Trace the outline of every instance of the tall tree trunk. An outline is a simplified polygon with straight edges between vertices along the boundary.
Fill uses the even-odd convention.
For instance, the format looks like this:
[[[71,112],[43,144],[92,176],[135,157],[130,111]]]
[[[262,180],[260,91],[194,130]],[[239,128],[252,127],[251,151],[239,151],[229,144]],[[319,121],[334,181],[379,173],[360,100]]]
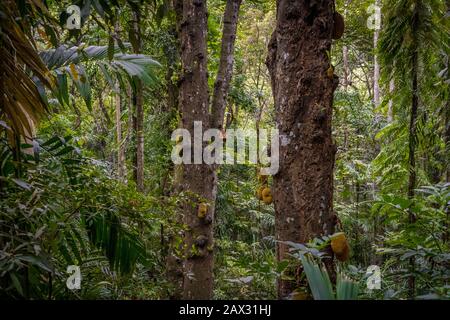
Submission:
[[[120,181],[124,182],[125,178],[125,154],[124,143],[122,135],[122,123],[121,116],[122,112],[121,101],[121,96],[120,87],[118,83],[116,83],[115,104],[116,135],[117,145],[117,174]]]
[[[177,0],[169,1],[178,18],[178,26],[175,22],[170,28],[170,33],[174,36],[177,50],[173,56],[166,53],[169,58],[166,77],[167,89],[167,112],[171,112],[178,109],[179,103],[179,89],[178,85],[173,78],[173,74],[180,75],[180,71],[177,66],[180,60],[179,51],[180,51],[179,34],[178,30],[180,26],[182,15],[182,1]],[[172,231],[167,234],[168,242],[168,253],[166,259],[166,271],[167,277],[173,288],[169,298],[176,300],[181,299],[183,294],[183,262],[182,257],[178,254],[181,250],[179,241],[180,234]],[[182,190],[182,165],[176,164],[173,168],[173,179],[172,194],[179,194]],[[173,220],[169,221],[180,225],[183,223],[182,215],[180,214],[175,216]]]
[[[380,66],[379,59],[377,51],[379,41],[381,26],[380,24],[379,28],[375,28],[374,33],[373,41],[374,59],[373,82],[373,101],[375,110],[373,119],[376,126],[380,121],[381,115],[377,109],[379,106],[381,101],[380,86]],[[373,238],[373,242],[378,245],[382,245],[379,243],[377,243],[378,232],[382,230],[376,227],[380,224],[380,218],[378,214],[374,218]],[[374,254],[371,257],[371,263],[378,265],[382,263],[381,256]],[[373,200],[375,200],[377,190],[376,179],[374,179],[371,184]],[[380,147],[378,142],[374,137],[374,146],[375,152],[379,153]],[[376,0],[375,5],[379,8],[381,4],[381,0]]]
[[[133,94],[133,101],[135,112],[135,134],[136,144],[135,167],[135,175],[134,173],[137,189],[138,191],[143,192],[144,190],[144,122],[143,93],[142,82],[137,78],[135,81],[136,85]],[[140,8],[135,6],[132,13],[133,17],[133,30],[134,38],[132,42],[133,52],[137,54],[140,54],[142,50],[141,29],[140,24],[141,19]]]
[[[445,164],[446,168],[445,173],[445,180],[448,184],[450,181],[450,164],[448,161],[448,157],[450,153],[450,103],[448,100],[446,104],[445,117],[444,131],[445,153],[448,155],[444,158],[445,160]]]
[[[417,121],[419,104],[418,89],[418,71],[419,73],[418,64],[417,36],[416,34],[419,21],[418,20],[419,18],[416,5],[414,9],[412,25],[413,42],[412,65],[412,69],[411,73],[412,79],[412,95],[410,119],[409,130],[409,170],[408,189],[407,193],[409,199],[413,199],[415,195],[416,181],[416,160],[415,156],[416,146],[416,141]],[[409,297],[414,299],[415,293],[415,276],[410,274],[408,281]],[[416,221],[416,216],[409,208],[409,223],[413,225]],[[409,260],[410,266],[410,272],[413,273],[415,269],[415,258],[411,257]]]
[[[236,37],[239,11],[242,0],[227,0],[224,15],[219,66],[214,85],[214,90],[212,99],[211,114],[211,128],[218,129],[224,132],[226,127],[224,129],[224,115],[227,103],[227,99],[231,82],[233,72],[234,56],[234,48]],[[212,187],[212,202],[210,208],[212,217],[215,217],[215,205],[217,194],[218,181],[217,170],[217,166],[213,166],[214,179],[214,183]]]
[[[343,60],[343,74],[344,72],[343,87],[346,92],[347,91],[349,83],[349,75],[350,73],[348,55],[348,46],[344,45],[342,50]],[[347,8],[350,0],[346,0],[344,6],[344,19],[346,19],[347,18],[348,10]]]
[[[277,24],[270,43],[267,64],[270,73],[276,112],[276,120],[281,138],[280,151],[280,168],[274,179],[275,224],[276,240],[304,243],[315,237],[334,233],[335,217],[333,211],[333,173],[336,149],[333,143],[331,132],[333,95],[338,83],[338,76],[328,77],[327,72],[330,66],[329,54],[334,23],[333,16],[335,9],[333,0],[324,0],[319,2],[284,0],[277,0]],[[278,293],[279,299],[288,295],[295,289],[296,282],[278,279]],[[288,258],[288,246],[278,241],[277,248],[277,257],[278,261]],[[296,275],[297,282],[300,275]]]
[[[238,13],[241,0],[231,0],[227,1],[224,19],[224,25],[221,56],[218,75],[215,83],[211,117],[209,113],[209,98],[207,72],[207,51],[206,47],[207,19],[206,1],[192,0],[184,0],[178,9],[182,13],[180,27],[182,73],[179,100],[182,117],[182,126],[194,136],[194,121],[202,121],[204,131],[213,125],[222,128],[227,96],[233,68],[233,55]],[[212,299],[213,279],[213,233],[214,207],[217,185],[216,166],[201,164],[184,165],[182,169],[182,188],[192,194],[191,200],[197,206],[187,203],[183,206],[184,223],[189,227],[185,234],[186,255],[183,286],[183,299]],[[205,202],[209,204],[208,211],[205,217],[198,217],[198,205]],[[180,0],[176,6],[180,5]]]
[[[447,100],[446,107],[447,105],[445,112],[444,134],[445,148],[445,154],[447,154],[445,166],[446,166],[446,175],[445,180],[447,183],[450,182],[450,164],[448,161],[448,156],[450,153],[450,102],[448,101]],[[447,9],[448,14],[450,11],[450,0],[446,0]],[[450,213],[450,209],[447,205],[447,219],[448,221],[449,211]],[[447,62],[447,68],[449,68],[450,67],[450,63],[448,60]],[[448,230],[447,233],[448,235]]]
[[[102,112],[99,114],[104,116],[95,117],[94,121],[95,125],[93,129],[95,134],[98,138],[95,141],[91,147],[102,159],[106,159],[105,149],[107,144],[105,138],[108,135],[109,129],[108,129],[112,124],[111,120],[109,116],[108,111],[104,105],[103,100],[103,93],[104,89],[99,89],[98,96],[98,107],[94,107],[95,112]]]
[[[378,42],[380,33],[380,29],[376,28],[374,31],[374,36],[373,40],[374,44],[374,52],[375,50],[374,59],[374,70],[373,81],[374,105],[376,109],[380,104],[380,87],[379,83],[380,77],[380,66],[379,62],[378,55],[376,52],[378,46]],[[375,4],[377,5],[375,6],[380,6],[380,0],[376,0]],[[375,114],[376,121],[378,121],[378,113]]]
[[[373,77],[373,100],[375,112],[374,113],[374,124],[377,125],[380,121],[381,115],[377,109],[380,104],[380,65],[377,50],[379,40],[380,32],[380,28],[375,28],[374,33],[373,42],[374,48],[374,62]],[[375,4],[378,8],[380,5],[380,0],[375,0]],[[376,144],[376,150],[380,150],[378,144]]]
[[[239,10],[242,0],[228,0],[226,4],[223,23],[224,23],[223,28],[221,48],[221,53],[218,71],[214,86],[214,91],[212,101],[212,118],[211,124],[212,128],[223,129],[224,114],[226,106],[227,98],[232,75],[234,59],[234,48],[236,36]]]
[[[212,250],[208,250],[213,244],[213,230],[212,226],[213,216],[209,219],[210,223],[205,223],[206,219],[201,219],[197,216],[198,204],[205,202],[211,204],[213,200],[212,188],[215,184],[215,176],[212,166],[201,164],[183,164],[182,171],[182,188],[190,193],[192,203],[184,203],[183,208],[184,221],[188,228],[185,233],[186,258],[184,265],[183,299],[208,299],[212,298],[213,280],[213,257]],[[179,102],[182,116],[182,126],[190,132],[191,137],[194,137],[194,121],[201,121],[203,125],[203,130],[208,129],[210,121],[208,99],[209,101],[207,66],[207,16],[206,1],[192,0],[182,0],[182,14],[180,28],[182,74],[181,79]],[[214,213],[209,210],[208,215]],[[194,244],[198,238],[198,245]]]

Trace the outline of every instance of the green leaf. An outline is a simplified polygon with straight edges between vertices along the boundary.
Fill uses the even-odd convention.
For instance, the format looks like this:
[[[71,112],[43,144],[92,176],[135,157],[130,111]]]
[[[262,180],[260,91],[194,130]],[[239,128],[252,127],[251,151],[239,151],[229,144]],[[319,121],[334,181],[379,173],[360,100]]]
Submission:
[[[91,89],[87,75],[83,66],[79,65],[76,67],[78,68],[79,78],[78,80],[74,79],[73,75],[70,73],[72,77],[74,83],[83,99],[84,100],[89,111],[92,111]]]
[[[18,255],[17,258],[19,260],[30,263],[44,270],[49,272],[53,272],[52,268],[48,262],[41,257],[36,256],[24,255]]]
[[[337,279],[336,296],[338,301],[339,300],[357,300],[359,291],[359,287],[357,283],[351,280],[347,279],[346,280],[343,276],[339,275]]]
[[[155,75],[152,70],[152,68],[161,66],[158,62],[152,59],[147,56],[139,54],[127,55],[129,54],[116,54],[111,64],[117,71],[122,70],[126,72],[130,77],[136,77],[143,81],[147,85],[151,85],[156,83],[157,79]]]
[[[56,79],[57,81],[57,85],[55,94],[60,104],[63,105],[69,106],[69,94],[67,78],[67,74],[58,70],[56,71],[57,75]]]
[[[12,281],[12,283],[14,287],[21,296],[23,296],[23,290],[19,280],[15,274],[16,273],[10,273],[10,277]]]
[[[301,257],[302,264],[312,293],[315,300],[336,300],[332,289],[332,285],[330,280],[328,274],[324,268],[319,267],[319,265],[310,261],[304,254]]]
[[[31,191],[31,185],[30,185],[27,183],[21,180],[16,178],[14,178],[10,179],[14,182],[19,186],[24,189],[29,191],[30,189]]]
[[[108,71],[105,63],[98,63],[99,67],[103,75],[107,81],[110,87],[113,91],[117,92],[117,91],[114,84],[114,80],[113,80],[111,75]]]
[[[104,9],[100,3],[99,0],[93,0],[92,3],[94,8],[101,17],[104,18],[105,14],[105,10]]]
[[[60,137],[56,136],[53,137],[41,144],[42,147],[45,147],[50,145],[58,141],[60,141]]]
[[[71,152],[75,149],[74,148],[73,146],[67,146],[65,147],[57,153],[56,152],[55,156],[61,156]]]

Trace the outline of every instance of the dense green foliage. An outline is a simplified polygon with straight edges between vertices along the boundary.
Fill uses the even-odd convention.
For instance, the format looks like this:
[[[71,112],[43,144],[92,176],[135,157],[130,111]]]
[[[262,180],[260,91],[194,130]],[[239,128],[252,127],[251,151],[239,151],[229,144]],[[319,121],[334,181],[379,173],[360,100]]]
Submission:
[[[53,78],[48,84],[34,77],[41,98],[46,104],[47,113],[25,130],[18,130],[22,122],[10,116],[11,111],[5,107],[0,108],[0,298],[33,299],[167,299],[174,288],[166,276],[166,260],[170,245],[179,241],[183,227],[175,215],[185,195],[176,191],[176,169],[169,158],[173,144],[170,138],[180,119],[177,107],[170,103],[180,70],[175,14],[169,1],[75,1],[82,9],[82,29],[77,31],[65,30],[63,13],[70,1],[47,1],[48,13],[31,16],[31,1],[21,1],[15,14],[23,16],[32,31],[27,35]],[[334,42],[331,58],[340,78],[347,71],[351,83],[345,87],[341,84],[335,95],[333,133],[338,148],[335,167],[335,211],[339,220],[337,229],[347,235],[351,250],[349,262],[337,262],[338,276],[337,287],[333,289],[328,275],[321,266],[322,251],[331,239],[312,239],[310,244],[292,244],[292,261],[276,263],[273,207],[257,200],[255,193],[259,186],[256,167],[248,165],[222,166],[219,170],[219,183],[215,223],[215,299],[276,299],[276,280],[286,268],[305,268],[306,281],[299,285],[306,298],[369,299],[403,299],[408,297],[408,277],[415,276],[415,298],[450,299],[450,250],[448,225],[450,208],[449,125],[449,21],[444,2],[436,0],[405,0],[383,1],[383,21],[378,48],[373,46],[373,31],[367,28],[367,8],[372,1],[337,1],[337,11],[345,12],[346,32],[342,39]],[[265,61],[268,43],[274,26],[275,6],[273,1],[243,1],[237,36],[235,62],[226,115],[231,127],[270,127],[274,125],[273,102]],[[135,179],[135,141],[133,97],[139,80],[144,84],[145,192],[137,191]],[[208,35],[209,83],[212,92],[219,57],[224,1],[209,0]],[[410,136],[412,52],[418,52],[419,106],[415,136]],[[141,11],[142,55],[133,54],[132,12],[136,7]],[[409,155],[408,148],[412,140],[415,145],[417,182],[414,197],[408,196]],[[374,54],[380,58],[382,103],[375,108],[373,100]],[[82,290],[66,289],[67,265],[79,265],[82,271]],[[381,266],[382,290],[366,290],[367,267],[371,265]],[[125,148],[126,179],[120,179],[117,173],[119,148]],[[411,25],[414,8],[418,9],[420,22],[414,34]],[[121,123],[122,141],[117,141],[117,121]],[[118,115],[115,105],[117,95],[123,103]],[[348,49],[348,66],[344,64],[343,47]],[[5,13],[7,4],[1,4],[0,14]],[[417,218],[414,224],[408,220],[412,213]],[[396,88],[390,91],[391,78]]]

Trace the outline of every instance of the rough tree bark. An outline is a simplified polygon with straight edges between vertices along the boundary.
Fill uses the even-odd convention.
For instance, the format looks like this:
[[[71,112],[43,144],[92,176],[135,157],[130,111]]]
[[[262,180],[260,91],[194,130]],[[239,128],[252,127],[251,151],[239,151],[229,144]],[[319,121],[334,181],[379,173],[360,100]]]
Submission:
[[[182,185],[183,190],[190,191],[192,203],[184,203],[183,208],[184,221],[188,228],[185,233],[186,259],[184,263],[183,299],[208,299],[212,297],[213,274],[213,253],[208,248],[213,245],[213,237],[212,218],[208,224],[205,219],[198,219],[197,214],[198,205],[203,202],[212,203],[213,199],[212,187],[215,183],[215,175],[212,167],[205,164],[183,164]],[[207,16],[206,1],[196,0],[182,0],[182,18],[180,26],[181,54],[182,73],[181,78],[179,101],[182,118],[182,127],[190,132],[191,136],[194,137],[194,121],[202,121],[204,130],[209,129],[209,99],[207,65]],[[197,238],[202,241],[198,245],[194,244]]]
[[[183,286],[183,261],[181,257],[177,252],[180,251],[178,239],[180,235],[171,229],[167,234],[168,242],[168,253],[166,259],[166,272],[168,280],[173,286],[170,296],[170,300],[178,300],[182,298]],[[177,21],[178,25],[174,22],[170,27],[169,32],[174,36],[176,49],[173,53],[167,52],[168,60],[168,64],[166,76],[167,90],[167,112],[171,113],[179,108],[179,88],[177,82],[173,77],[174,73],[179,76],[180,72],[177,66],[180,60],[179,52],[180,46],[177,27],[179,29],[181,21]],[[178,195],[182,190],[182,169],[181,165],[174,165],[172,170],[173,174],[173,181],[171,191],[171,195]],[[168,2],[172,9],[175,10],[177,16],[182,16],[182,6],[181,1],[174,0]],[[182,215],[176,215],[172,221],[178,225],[182,225]]]
[[[276,120],[280,135],[280,168],[274,179],[275,226],[276,240],[304,243],[317,236],[334,233],[335,217],[333,210],[333,173],[336,148],[332,140],[331,129],[333,94],[338,84],[338,77],[334,75],[330,78],[327,74],[330,64],[329,55],[334,24],[333,19],[335,8],[333,0],[311,1],[277,0],[277,24],[270,43],[267,64],[270,73],[276,112]],[[278,279],[278,296],[283,299],[295,289],[296,282]],[[277,248],[277,258],[280,262],[288,257],[288,246],[278,241]]]
[[[192,138],[194,131],[194,121],[202,121],[204,131],[212,126],[222,128],[227,96],[233,68],[233,55],[238,13],[241,0],[231,0],[227,1],[225,13],[221,55],[218,74],[215,84],[211,115],[209,111],[209,97],[207,73],[207,45],[206,41],[207,27],[207,16],[206,1],[196,0],[181,0],[176,2],[175,7],[179,13],[179,27],[181,46],[181,54],[182,74],[180,82],[179,104],[182,116],[182,126],[190,132]],[[190,192],[192,203],[187,203],[182,207],[184,221],[188,228],[185,233],[186,258],[184,262],[183,299],[208,299],[212,298],[213,280],[213,233],[214,207],[217,185],[216,167],[204,164],[184,164],[182,168],[182,189]],[[197,217],[199,203],[208,203],[207,217]]]

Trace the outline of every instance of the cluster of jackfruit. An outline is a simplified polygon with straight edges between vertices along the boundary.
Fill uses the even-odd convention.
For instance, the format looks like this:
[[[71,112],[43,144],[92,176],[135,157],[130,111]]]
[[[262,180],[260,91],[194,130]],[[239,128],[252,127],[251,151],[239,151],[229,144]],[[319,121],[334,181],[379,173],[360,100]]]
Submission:
[[[269,205],[273,202],[273,198],[270,187],[268,186],[267,177],[267,176],[260,175],[259,174],[258,179],[261,184],[261,185],[257,190],[256,194],[258,199],[262,201],[266,204]]]
[[[257,198],[262,201],[266,204],[268,205],[272,203],[273,201],[272,193],[270,188],[266,186],[262,186],[258,188],[257,193]]]
[[[337,233],[335,233],[331,238],[331,247],[336,257],[339,261],[343,262],[347,261],[349,257],[350,249],[348,242],[346,238],[345,233],[341,232]]]

